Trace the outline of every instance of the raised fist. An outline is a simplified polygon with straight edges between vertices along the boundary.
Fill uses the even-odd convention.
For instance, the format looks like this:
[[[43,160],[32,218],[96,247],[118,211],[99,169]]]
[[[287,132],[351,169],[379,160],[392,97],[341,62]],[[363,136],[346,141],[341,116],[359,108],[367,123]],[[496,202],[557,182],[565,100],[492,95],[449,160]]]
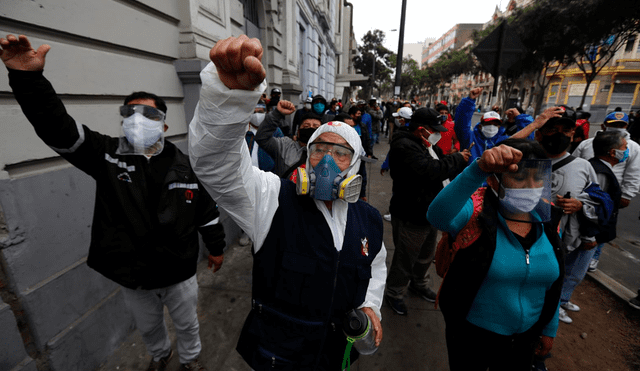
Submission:
[[[235,89],[254,90],[264,79],[267,73],[261,63],[263,51],[260,41],[256,38],[250,39],[244,34],[236,38],[232,37],[222,40],[216,43],[209,53],[211,61],[216,65],[219,77],[226,87],[230,89]]]

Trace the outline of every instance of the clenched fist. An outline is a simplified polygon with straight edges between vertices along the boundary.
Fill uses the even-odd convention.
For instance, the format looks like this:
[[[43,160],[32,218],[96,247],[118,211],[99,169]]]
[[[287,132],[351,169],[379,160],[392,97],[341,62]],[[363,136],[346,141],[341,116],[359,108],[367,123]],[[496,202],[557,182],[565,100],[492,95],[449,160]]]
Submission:
[[[260,41],[256,38],[250,39],[244,34],[236,38],[232,37],[219,41],[211,50],[209,55],[211,60],[216,66],[219,77],[226,87],[230,89],[236,89],[253,90],[264,80],[266,73],[264,68],[261,63],[263,51]]]
[[[280,100],[277,105],[277,110],[282,114],[286,116],[292,114],[295,110],[295,106],[292,102],[284,100]]]

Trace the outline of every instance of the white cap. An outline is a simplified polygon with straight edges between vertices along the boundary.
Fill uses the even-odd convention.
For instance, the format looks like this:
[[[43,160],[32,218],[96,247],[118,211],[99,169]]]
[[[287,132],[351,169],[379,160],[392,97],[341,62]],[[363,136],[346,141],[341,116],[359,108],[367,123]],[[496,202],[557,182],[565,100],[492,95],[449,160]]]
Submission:
[[[398,117],[406,119],[411,119],[413,112],[411,108],[409,107],[401,107],[397,112],[392,114],[393,117]]]
[[[493,111],[489,111],[485,113],[482,118],[482,121],[488,121],[497,120],[501,121],[501,117],[500,116],[497,112]]]

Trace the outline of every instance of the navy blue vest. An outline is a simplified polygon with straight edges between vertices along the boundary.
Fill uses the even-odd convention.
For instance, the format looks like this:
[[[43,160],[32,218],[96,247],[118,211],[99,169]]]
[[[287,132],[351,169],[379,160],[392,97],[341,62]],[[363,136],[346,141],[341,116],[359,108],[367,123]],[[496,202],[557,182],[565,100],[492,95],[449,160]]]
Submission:
[[[600,233],[595,236],[597,243],[604,243],[609,242],[616,238],[616,228],[618,212],[622,192],[618,181],[615,175],[610,168],[605,165],[601,160],[596,157],[589,160],[589,161],[597,174],[602,174],[606,176],[608,185],[606,191],[612,199],[614,206],[613,212],[606,226],[600,226]]]
[[[362,201],[349,205],[344,242],[340,253],[336,250],[330,228],[310,196],[297,196],[294,183],[282,179],[278,209],[274,216],[270,230],[262,247],[254,256],[252,294],[252,309],[244,325],[237,347],[238,352],[254,370],[274,369],[291,370],[339,370],[346,345],[341,323],[346,312],[361,305],[364,301],[371,276],[371,264],[381,249],[383,228],[381,216],[376,209]],[[352,361],[358,355],[352,353]]]

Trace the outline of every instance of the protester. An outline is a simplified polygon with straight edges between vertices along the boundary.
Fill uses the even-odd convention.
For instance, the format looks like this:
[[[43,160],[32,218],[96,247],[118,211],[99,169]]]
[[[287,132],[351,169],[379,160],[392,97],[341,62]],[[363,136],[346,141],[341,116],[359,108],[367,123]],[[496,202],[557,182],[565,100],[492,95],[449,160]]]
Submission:
[[[363,100],[359,100],[356,105],[361,112],[362,112],[361,123],[366,127],[369,134],[369,139],[371,148],[370,149],[372,148],[372,119],[371,114],[367,113],[366,102]]]
[[[296,134],[293,139],[286,137],[273,137],[278,128],[285,125],[285,117],[293,113],[295,109],[294,105],[288,101],[283,101],[276,108],[266,116],[256,133],[256,141],[265,152],[274,159],[275,165],[273,171],[276,175],[284,178],[288,178],[300,164],[304,163],[306,159],[306,148],[307,142],[314,132],[321,124],[321,117],[311,112],[304,116]]]
[[[584,135],[584,139],[588,139],[590,134],[590,125],[589,118],[591,117],[591,113],[585,111],[579,110],[577,110],[576,130],[581,129]]]
[[[96,181],[96,200],[87,265],[119,285],[152,359],[147,370],[164,370],[173,354],[164,319],[164,305],[168,309],[177,333],[177,346],[182,370],[206,370],[198,360],[201,350],[198,316],[196,312],[198,288],[196,270],[199,253],[198,230],[209,252],[209,267],[217,271],[223,263],[224,234],[216,204],[202,187],[191,168],[187,157],[173,144],[164,138],[166,110],[165,101],[153,94],[138,91],[126,97],[120,109],[122,137],[114,138],[96,132],[76,122],[68,115],[62,102],[43,73],[46,55],[51,48],[47,45],[40,46],[37,51],[33,50],[26,36],[0,38],[0,57],[9,71],[9,81],[15,97],[38,136],[61,156]]]
[[[505,113],[507,119],[505,123],[505,134],[510,137],[527,126],[533,121],[533,117],[523,112],[522,107],[515,107],[507,110]],[[534,134],[532,133],[525,139],[534,140]]]
[[[318,94],[312,97],[312,112],[317,115],[321,117],[322,117],[324,113],[327,108],[327,101],[322,95]]]
[[[425,300],[433,302],[436,296],[429,286],[430,278],[428,271],[434,256],[437,234],[437,229],[426,220],[426,212],[431,202],[449,181],[465,168],[470,152],[464,151],[445,156],[436,144],[439,140],[442,132],[448,130],[442,126],[441,117],[438,112],[430,108],[422,108],[413,113],[407,126],[398,129],[394,134],[389,153],[390,174],[393,181],[393,192],[390,203],[390,210],[395,250],[387,281],[385,298],[392,309],[398,314],[403,315],[407,314],[407,308],[404,299],[407,287]],[[411,108],[401,108],[401,112]]]
[[[323,121],[332,121],[332,117],[329,116],[335,116],[339,113],[338,110],[338,102],[335,98],[333,99],[332,99],[329,105],[329,107],[324,113]]]
[[[266,107],[259,101],[250,119],[248,129],[245,135],[245,138],[250,155],[251,155],[252,165],[264,171],[273,171],[275,167],[275,163],[272,157],[261,148],[260,147],[256,140],[256,136],[260,123],[264,122]],[[243,231],[238,241],[239,245],[246,246],[251,243],[249,236]],[[273,138],[280,138],[285,137],[278,126],[272,134]],[[278,107],[287,105],[288,101],[281,101],[278,102]],[[273,111],[269,114],[273,116]],[[278,111],[279,109],[274,110]]]
[[[361,140],[362,145],[366,156],[371,157],[373,156],[371,149],[369,137],[366,127],[362,125],[361,120],[361,116],[362,112],[356,107],[351,107],[348,114],[341,113],[337,119],[338,120],[346,123],[354,128]]]
[[[551,350],[558,326],[558,305],[563,276],[562,245],[555,226],[550,220],[551,209],[549,203],[550,165],[540,144],[523,139],[508,139],[498,146],[485,151],[478,161],[474,161],[434,199],[428,211],[427,218],[434,227],[457,237],[455,243],[469,245],[456,253],[443,280],[438,300],[447,326],[445,331],[451,371],[494,370],[529,371],[534,354],[545,355]],[[477,189],[486,181],[490,187]]]
[[[548,121],[542,125],[536,133],[536,138],[541,144],[547,155],[552,161],[553,180],[552,197],[556,205],[562,209],[564,214],[559,222],[563,241],[567,247],[568,254],[565,259],[565,276],[561,296],[561,307],[559,313],[559,320],[568,323],[573,322],[566,311],[576,312],[580,310],[578,306],[570,301],[573,292],[585,275],[596,244],[594,236],[598,233],[593,229],[587,230],[589,225],[604,222],[598,219],[598,212],[601,207],[599,201],[605,202],[603,207],[610,210],[612,206],[610,197],[602,192],[597,183],[597,176],[592,166],[587,160],[571,156],[567,151],[570,145],[575,129],[576,114],[570,107],[562,106],[545,110],[544,115],[551,115]],[[605,198],[600,200],[593,197],[600,193]],[[537,118],[531,126],[536,126],[541,122]]]
[[[381,300],[386,274],[385,260],[386,252],[382,240],[382,218],[373,207],[357,200],[357,174],[362,148],[355,130],[343,123],[335,122],[320,126],[309,140],[306,170],[315,177],[298,176],[310,182],[307,189],[269,173],[251,167],[247,151],[242,151],[242,132],[253,106],[266,85],[264,68],[257,56],[262,56],[262,47],[257,39],[250,39],[244,36],[219,41],[210,52],[212,62],[201,72],[202,86],[199,105],[190,127],[190,155],[194,169],[208,191],[240,226],[251,236],[254,242],[252,293],[252,308],[239,339],[237,350],[253,370],[280,368],[300,370],[319,369],[339,369],[348,343],[340,325],[346,311],[361,307],[371,320],[377,346],[382,338],[382,329],[379,321]],[[338,174],[346,180],[346,193],[339,199],[331,189]],[[240,64],[232,57],[239,55],[245,56]],[[352,347],[351,358],[357,357],[357,351]],[[310,192],[314,195],[302,197]]]
[[[438,141],[437,146],[441,148],[444,154],[446,155],[460,151],[460,144],[455,133],[454,129],[455,125],[447,105],[443,103],[438,103],[435,108],[440,114],[446,116],[446,120],[443,126],[448,130],[442,133],[442,138]]]
[[[312,111],[312,98],[308,96],[305,100],[301,102],[302,106],[301,109],[296,110],[292,122],[291,130],[290,132],[291,136],[296,135],[298,128],[302,122],[302,118]]]
[[[601,128],[606,132],[618,132],[624,137],[628,147],[626,158],[620,163],[613,166],[613,171],[620,185],[622,193],[619,206],[621,208],[627,207],[640,190],[640,145],[630,139],[630,135],[626,130],[628,123],[628,116],[622,112],[611,112],[606,116]],[[593,138],[584,140],[574,151],[572,155],[588,160],[594,157]],[[602,248],[601,246],[595,251],[593,260],[589,263],[592,271],[597,269],[600,253]]]
[[[597,270],[601,250],[605,243],[612,241],[616,236],[616,227],[618,211],[622,194],[622,190],[618,181],[613,171],[614,166],[626,161],[628,157],[628,150],[627,141],[620,132],[612,131],[605,131],[603,132],[598,132],[592,142],[594,157],[589,160],[597,175],[598,183],[601,189],[608,193],[612,200],[613,204],[612,215],[607,225],[602,227],[600,233],[595,236],[597,244],[595,251],[589,265],[588,271],[592,272]]]
[[[281,92],[279,88],[274,88],[271,90],[269,102],[267,104],[267,112],[271,112],[277,106],[281,96]]]
[[[379,134],[381,130],[380,127],[383,116],[383,112],[380,107],[377,103],[376,99],[371,99],[368,106],[366,108],[366,112],[371,116],[372,120],[371,127],[372,127],[371,138],[371,150],[373,153],[373,146],[377,143],[379,143]]]
[[[501,124],[501,120],[499,114],[492,110],[485,113],[482,118],[481,122],[472,129],[471,122],[475,108],[475,100],[482,93],[483,88],[475,88],[470,91],[469,97],[462,99],[457,109],[455,117],[455,132],[460,144],[460,148],[467,149],[471,151],[470,163],[481,156],[484,151],[493,147],[509,137],[505,133],[505,129]]]

